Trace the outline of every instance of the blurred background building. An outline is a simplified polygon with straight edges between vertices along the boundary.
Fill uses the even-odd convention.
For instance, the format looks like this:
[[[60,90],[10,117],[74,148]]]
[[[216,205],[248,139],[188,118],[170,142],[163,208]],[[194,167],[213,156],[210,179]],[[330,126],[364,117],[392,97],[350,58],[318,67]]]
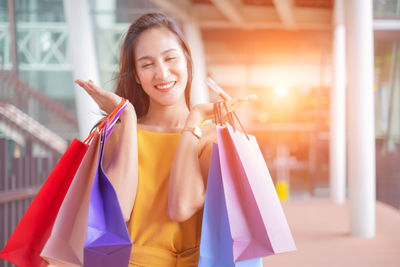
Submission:
[[[134,20],[144,13],[163,12],[175,18],[187,37],[192,50],[195,64],[195,79],[192,95],[192,104],[216,100],[217,96],[204,85],[204,80],[208,75],[233,97],[248,94],[258,94],[258,101],[244,107],[239,115],[249,131],[256,136],[282,200],[306,199],[331,196],[335,203],[343,203],[352,189],[346,179],[353,158],[351,149],[345,147],[353,142],[349,131],[353,126],[352,116],[362,115],[356,107],[368,102],[364,95],[371,94],[374,102],[367,107],[373,112],[365,119],[374,129],[366,128],[374,138],[374,149],[368,150],[375,164],[364,163],[370,179],[361,177],[359,182],[372,181],[373,194],[367,194],[369,199],[377,200],[400,210],[400,31],[400,0],[349,1],[335,0],[75,0],[0,0],[0,245],[3,246],[17,223],[56,162],[73,138],[84,138],[100,114],[92,102],[72,81],[77,78],[93,80],[103,88],[113,91],[118,70],[119,51],[123,35]],[[362,49],[372,44],[355,33],[349,35],[353,25],[349,22],[369,4],[372,8],[371,25],[366,27],[373,33],[372,73],[362,72],[368,85],[363,93],[356,97],[349,95],[352,77],[360,77],[349,62],[355,52],[351,47],[353,43]],[[0,266],[9,266],[1,261]]]

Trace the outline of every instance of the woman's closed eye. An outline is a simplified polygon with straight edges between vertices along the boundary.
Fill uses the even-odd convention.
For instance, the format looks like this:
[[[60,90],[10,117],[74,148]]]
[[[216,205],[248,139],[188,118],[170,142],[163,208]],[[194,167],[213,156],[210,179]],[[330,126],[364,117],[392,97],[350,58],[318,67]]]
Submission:
[[[173,61],[177,58],[175,56],[170,56],[165,59],[168,63],[169,62]]]
[[[150,62],[148,63],[146,63],[142,65],[142,68],[147,68],[152,66],[154,64]]]

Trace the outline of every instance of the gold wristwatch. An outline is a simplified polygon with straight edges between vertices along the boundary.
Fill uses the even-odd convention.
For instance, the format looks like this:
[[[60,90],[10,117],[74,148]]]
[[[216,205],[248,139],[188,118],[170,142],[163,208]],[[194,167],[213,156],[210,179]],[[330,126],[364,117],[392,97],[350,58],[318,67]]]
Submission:
[[[183,129],[183,131],[181,132],[190,131],[196,138],[200,139],[202,135],[202,132],[200,127],[197,126],[193,128],[188,127]]]

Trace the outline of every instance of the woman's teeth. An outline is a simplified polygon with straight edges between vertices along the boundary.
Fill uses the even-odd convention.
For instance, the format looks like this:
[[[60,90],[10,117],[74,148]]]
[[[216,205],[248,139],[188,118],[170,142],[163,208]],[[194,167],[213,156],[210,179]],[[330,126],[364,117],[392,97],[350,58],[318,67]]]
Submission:
[[[162,85],[157,85],[155,86],[157,89],[164,90],[171,88],[175,83],[175,81],[173,81],[166,84]]]

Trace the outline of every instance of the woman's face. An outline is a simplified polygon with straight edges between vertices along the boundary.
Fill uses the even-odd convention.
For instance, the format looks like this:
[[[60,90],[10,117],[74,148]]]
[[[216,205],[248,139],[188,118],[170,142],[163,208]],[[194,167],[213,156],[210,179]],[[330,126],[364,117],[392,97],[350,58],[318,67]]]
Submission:
[[[155,27],[147,30],[141,33],[138,39],[135,49],[135,61],[138,81],[144,90],[150,96],[150,102],[155,102],[160,105],[173,105],[181,102],[186,106],[184,93],[188,79],[187,62],[183,51],[174,34],[167,29]]]

